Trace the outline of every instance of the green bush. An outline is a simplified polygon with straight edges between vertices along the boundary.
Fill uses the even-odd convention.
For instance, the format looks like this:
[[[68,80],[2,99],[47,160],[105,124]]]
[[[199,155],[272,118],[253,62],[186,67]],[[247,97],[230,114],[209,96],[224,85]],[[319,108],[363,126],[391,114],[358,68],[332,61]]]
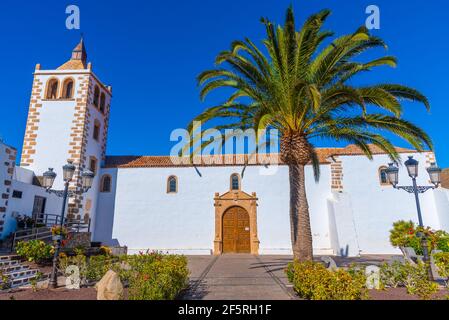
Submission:
[[[437,253],[433,255],[434,260],[440,276],[446,279],[445,282],[447,287],[449,288],[449,254],[448,252],[444,252],[442,253]]]
[[[404,286],[404,280],[406,276],[404,265],[399,261],[395,261],[391,264],[385,263],[380,266],[380,280],[383,287],[396,288],[400,286]]]
[[[420,262],[416,265],[409,263],[404,264],[405,271],[403,272],[407,275],[405,278],[405,286],[409,294],[413,294],[418,296],[422,299],[426,300],[431,298],[434,293],[438,292],[438,284],[428,280],[428,268],[425,263]]]
[[[435,282],[429,281],[427,268],[426,264],[420,262],[416,265],[408,262],[404,264],[399,262],[394,262],[390,265],[386,263],[381,266],[380,274],[382,285],[389,288],[404,287],[407,289],[407,293],[419,296],[422,299],[430,299],[434,293],[438,292],[438,286]]]
[[[129,279],[129,300],[172,300],[188,285],[188,276],[189,272],[187,266],[187,260],[185,256],[171,255],[164,255],[157,253],[142,254],[129,258],[128,262],[132,269]]]
[[[88,262],[86,276],[88,280],[93,281],[100,281],[105,274],[110,270],[114,268],[113,267],[114,262],[112,257],[111,256],[99,255],[95,255],[97,256],[92,256],[90,257]]]
[[[7,275],[0,269],[0,290],[6,290],[11,288],[11,280],[9,276]]]
[[[129,283],[129,300],[172,300],[188,285],[188,275],[187,260],[184,256],[168,255],[164,255],[155,252],[130,256],[113,257],[108,255],[91,256],[90,258],[86,258],[83,254],[79,253],[75,256],[71,257],[61,254],[59,260],[59,268],[63,273],[69,265],[73,265],[78,266],[82,285],[89,281],[99,281],[110,270],[117,272],[123,284]]]
[[[22,241],[16,244],[16,253],[21,257],[25,259],[30,262],[40,263],[45,261],[51,259],[54,253],[54,249],[53,246],[49,245],[44,242],[40,240],[31,240],[26,242]]]
[[[366,278],[362,269],[351,268],[347,271],[340,269],[336,271],[331,271],[325,268],[321,263],[307,262],[302,263],[294,262],[289,264],[286,270],[287,277],[294,287],[295,292],[302,298],[312,300],[356,300],[367,299]]]
[[[435,249],[445,252],[449,252],[449,234],[443,230],[433,231],[430,227],[422,228],[416,225],[411,221],[405,221],[401,220],[394,223],[393,228],[390,232],[390,242],[395,247],[412,247],[418,255],[423,255],[423,251],[421,241],[417,234],[420,232],[424,234],[427,238],[429,247],[428,248],[429,252]]]

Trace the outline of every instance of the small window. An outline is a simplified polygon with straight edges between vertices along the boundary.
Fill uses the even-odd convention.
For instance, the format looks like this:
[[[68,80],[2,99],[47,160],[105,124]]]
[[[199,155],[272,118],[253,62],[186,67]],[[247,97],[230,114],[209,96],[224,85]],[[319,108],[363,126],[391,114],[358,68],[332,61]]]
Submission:
[[[47,85],[46,99],[50,99],[53,100],[57,99],[59,82],[57,79],[50,79]]]
[[[178,191],[178,184],[177,177],[173,176],[172,176],[168,178],[167,187],[167,193],[177,193]]]
[[[231,190],[240,190],[240,176],[238,174],[235,174],[231,175]]]
[[[13,198],[22,199],[23,192],[22,191],[14,190],[13,191],[12,196]]]
[[[387,171],[388,168],[386,167],[381,167],[379,170],[379,176],[380,184],[383,185],[390,185],[388,178]]]
[[[101,127],[100,122],[97,120],[96,119],[94,123],[93,138],[97,141],[99,141],[100,137],[100,133]]]
[[[103,114],[105,111],[106,97],[104,93],[101,94],[100,103],[100,110]]]
[[[68,79],[64,81],[63,90],[63,99],[71,99],[73,96],[74,83],[72,79]]]
[[[97,168],[97,159],[94,157],[90,157],[89,168],[96,176]]]
[[[104,193],[111,192],[111,184],[112,180],[110,175],[104,175],[102,179],[101,186],[101,187],[100,191]]]
[[[100,91],[99,87],[97,86],[96,85],[94,92],[94,98],[93,103],[97,108],[99,107]]]

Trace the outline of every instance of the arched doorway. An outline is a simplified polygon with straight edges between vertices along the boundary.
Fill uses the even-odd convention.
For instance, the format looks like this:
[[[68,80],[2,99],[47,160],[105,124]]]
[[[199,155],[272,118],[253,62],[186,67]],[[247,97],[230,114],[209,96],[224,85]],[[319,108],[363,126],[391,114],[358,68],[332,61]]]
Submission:
[[[226,210],[223,216],[223,220],[222,224],[223,228],[223,253],[251,253],[251,241],[250,218],[248,212],[241,207],[235,206]]]

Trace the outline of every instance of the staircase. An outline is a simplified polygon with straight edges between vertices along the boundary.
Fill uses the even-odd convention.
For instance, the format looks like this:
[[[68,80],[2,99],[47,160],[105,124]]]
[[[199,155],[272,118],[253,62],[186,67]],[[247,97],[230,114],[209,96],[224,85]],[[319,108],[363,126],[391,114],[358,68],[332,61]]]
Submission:
[[[9,256],[0,256],[0,291],[10,289],[17,288],[23,286],[30,285],[30,282],[38,276],[39,270],[35,269],[30,269],[30,267],[21,263],[17,256],[7,255]]]

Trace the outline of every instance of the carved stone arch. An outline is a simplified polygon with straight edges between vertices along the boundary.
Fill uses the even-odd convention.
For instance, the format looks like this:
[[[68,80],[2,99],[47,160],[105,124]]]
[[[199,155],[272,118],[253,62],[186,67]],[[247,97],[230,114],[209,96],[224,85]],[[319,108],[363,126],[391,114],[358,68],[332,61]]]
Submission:
[[[214,197],[215,215],[215,230],[214,251],[214,255],[221,255],[223,252],[223,218],[225,214],[230,208],[237,207],[241,208],[247,212],[249,216],[250,248],[250,253],[257,256],[259,252],[259,243],[257,225],[257,203],[258,199],[256,193],[248,194],[240,190],[232,190],[221,195],[217,192]]]

